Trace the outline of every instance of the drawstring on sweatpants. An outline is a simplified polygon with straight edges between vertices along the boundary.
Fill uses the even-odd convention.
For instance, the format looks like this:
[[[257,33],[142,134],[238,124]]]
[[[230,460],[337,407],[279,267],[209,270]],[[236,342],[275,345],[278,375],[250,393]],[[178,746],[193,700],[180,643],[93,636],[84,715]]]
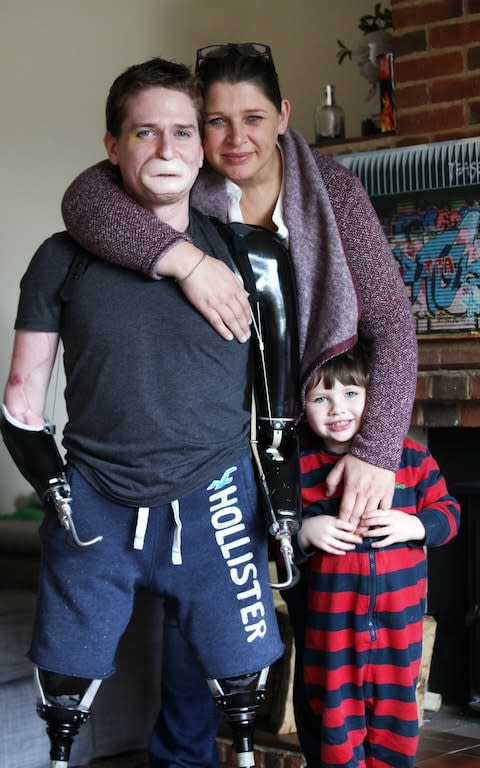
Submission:
[[[179,501],[176,499],[170,502],[174,517],[175,527],[172,546],[172,564],[177,565],[182,565],[181,541],[182,531],[182,524],[180,516]],[[139,507],[137,513],[137,519],[133,547],[136,550],[143,550],[148,523],[150,510],[149,507]]]
[[[179,507],[179,499],[170,501],[175,521],[175,528],[172,546],[172,563],[175,565],[181,565],[182,563],[181,543],[182,525]]]
[[[143,550],[144,542],[148,523],[149,515],[149,507],[138,507],[137,520],[133,548],[136,550]]]

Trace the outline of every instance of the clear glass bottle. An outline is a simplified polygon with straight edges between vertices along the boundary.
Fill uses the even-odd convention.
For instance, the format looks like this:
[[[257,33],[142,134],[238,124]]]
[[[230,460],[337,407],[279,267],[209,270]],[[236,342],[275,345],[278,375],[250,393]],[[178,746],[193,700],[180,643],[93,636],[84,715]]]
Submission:
[[[345,137],[345,125],[344,112],[343,108],[336,104],[335,95],[335,86],[331,84],[327,84],[321,87],[321,97],[320,104],[316,107],[314,115],[315,140],[316,144],[331,140],[340,139]]]

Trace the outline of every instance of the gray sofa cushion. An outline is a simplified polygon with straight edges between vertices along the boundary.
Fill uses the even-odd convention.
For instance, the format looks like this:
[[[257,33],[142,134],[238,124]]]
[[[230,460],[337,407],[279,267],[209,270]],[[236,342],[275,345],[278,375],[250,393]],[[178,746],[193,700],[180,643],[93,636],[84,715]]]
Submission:
[[[51,764],[49,758],[49,742],[45,729],[45,724],[35,713],[36,686],[31,675],[29,679],[6,684],[0,686],[0,767],[5,768],[48,768]]]
[[[33,666],[26,656],[29,647],[35,606],[35,594],[30,592],[11,590],[0,591],[0,684],[23,679],[28,677],[32,678],[33,672]]]
[[[27,555],[34,555],[38,556],[40,551],[40,541],[38,532],[40,521],[11,519],[8,517],[3,517],[0,521],[0,553],[2,557],[6,554],[10,555],[15,554],[19,554],[23,557]]]

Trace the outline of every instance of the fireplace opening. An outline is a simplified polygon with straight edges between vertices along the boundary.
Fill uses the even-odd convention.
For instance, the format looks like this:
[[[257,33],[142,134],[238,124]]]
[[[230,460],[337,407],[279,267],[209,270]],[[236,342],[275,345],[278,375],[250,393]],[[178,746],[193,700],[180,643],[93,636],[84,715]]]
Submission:
[[[428,446],[445,476],[449,490],[460,502],[462,514],[460,531],[456,538],[443,547],[428,549],[428,575],[427,610],[437,619],[437,630],[428,686],[430,691],[440,693],[445,704],[468,705],[474,711],[480,713],[480,461],[480,428],[430,428],[428,432]]]

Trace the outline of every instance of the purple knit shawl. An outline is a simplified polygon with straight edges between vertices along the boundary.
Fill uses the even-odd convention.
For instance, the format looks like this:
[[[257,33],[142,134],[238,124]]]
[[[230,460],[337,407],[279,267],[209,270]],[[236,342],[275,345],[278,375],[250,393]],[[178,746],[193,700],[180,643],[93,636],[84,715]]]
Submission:
[[[330,201],[313,153],[301,135],[290,129],[281,139],[285,165],[284,202],[284,213],[289,233],[289,246],[297,287],[298,317],[302,380],[306,377],[317,365],[349,348],[356,340],[359,315],[359,300],[345,255]],[[215,216],[223,221],[227,221],[227,200],[224,178],[207,166],[202,172],[194,187],[192,199],[193,205],[209,215]]]

